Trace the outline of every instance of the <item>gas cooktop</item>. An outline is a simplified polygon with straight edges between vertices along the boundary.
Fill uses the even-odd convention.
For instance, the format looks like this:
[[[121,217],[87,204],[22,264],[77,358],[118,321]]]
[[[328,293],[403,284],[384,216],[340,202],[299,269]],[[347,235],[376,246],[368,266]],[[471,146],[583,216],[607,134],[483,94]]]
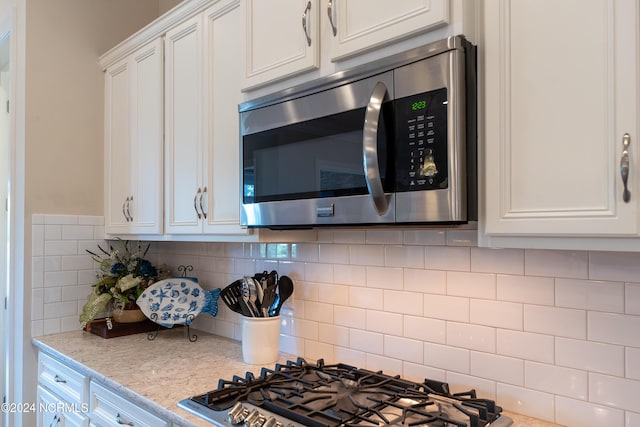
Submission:
[[[303,358],[276,365],[274,369],[263,368],[258,378],[248,371],[244,377],[235,376],[230,380],[219,380],[218,389],[182,400],[178,406],[219,426],[243,425],[253,427],[296,427],[300,426],[319,427],[361,427],[378,426],[505,427],[513,424],[511,419],[501,415],[502,408],[496,405],[493,400],[478,398],[474,389],[463,393],[451,393],[447,383],[427,379],[420,383],[344,364],[325,365],[322,359],[315,364],[307,363]]]

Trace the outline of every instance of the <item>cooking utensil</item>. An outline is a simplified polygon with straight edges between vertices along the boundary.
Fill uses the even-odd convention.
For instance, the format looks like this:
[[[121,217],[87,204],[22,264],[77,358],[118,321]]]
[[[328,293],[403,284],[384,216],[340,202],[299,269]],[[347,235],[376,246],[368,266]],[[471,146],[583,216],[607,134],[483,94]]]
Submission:
[[[249,309],[252,317],[258,317],[260,316],[255,303],[257,299],[257,293],[256,295],[255,285],[251,277],[245,276],[242,282],[242,292],[243,300]]]
[[[277,283],[272,283],[274,284],[268,285],[265,289],[261,307],[262,313],[265,318],[270,316],[269,312],[272,305],[275,302],[277,294]]]
[[[243,314],[243,311],[239,301],[242,297],[242,280],[236,280],[227,286],[221,291],[220,295],[220,299],[233,311],[240,314]]]
[[[278,281],[278,295],[277,302],[271,311],[269,312],[270,316],[278,316],[281,308],[283,304],[292,294],[294,289],[294,285],[292,280],[287,276],[283,274]]]

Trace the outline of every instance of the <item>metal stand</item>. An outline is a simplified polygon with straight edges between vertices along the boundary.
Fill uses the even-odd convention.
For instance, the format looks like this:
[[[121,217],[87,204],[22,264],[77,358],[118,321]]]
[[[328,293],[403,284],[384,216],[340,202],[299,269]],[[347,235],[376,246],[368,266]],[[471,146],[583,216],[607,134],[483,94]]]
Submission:
[[[190,342],[194,342],[197,341],[197,336],[195,333],[191,334],[190,326],[194,319],[195,319],[195,315],[189,314],[186,319],[184,326],[186,326],[187,332],[187,337]],[[161,325],[157,323],[158,317],[158,313],[152,313],[150,318],[154,323],[158,324],[158,328],[154,331],[149,333],[147,336],[147,340],[155,340],[159,332]],[[186,273],[193,270],[193,265],[180,265],[177,270],[181,273],[179,277],[186,277]]]
[[[187,330],[187,337],[190,342],[194,342],[197,341],[197,334],[191,332],[190,326],[193,321],[195,317],[193,314],[189,314],[184,325]],[[158,324],[158,326],[156,330],[147,334],[147,339],[151,341],[155,339],[160,331],[161,325]],[[158,316],[157,313],[152,313],[150,320],[154,321],[154,323],[157,323]]]

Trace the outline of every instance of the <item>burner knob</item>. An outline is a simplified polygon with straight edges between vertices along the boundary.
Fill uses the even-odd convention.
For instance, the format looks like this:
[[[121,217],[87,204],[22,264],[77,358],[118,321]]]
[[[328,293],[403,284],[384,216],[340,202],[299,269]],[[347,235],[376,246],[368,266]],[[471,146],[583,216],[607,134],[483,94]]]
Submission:
[[[282,423],[277,420],[273,417],[269,417],[265,422],[262,427],[284,427]]]
[[[247,427],[262,427],[265,421],[265,416],[261,415],[257,409],[254,409],[244,420],[244,426]]]
[[[243,422],[246,418],[249,412],[249,410],[243,406],[240,402],[238,402],[229,410],[227,420],[232,424],[239,424]]]

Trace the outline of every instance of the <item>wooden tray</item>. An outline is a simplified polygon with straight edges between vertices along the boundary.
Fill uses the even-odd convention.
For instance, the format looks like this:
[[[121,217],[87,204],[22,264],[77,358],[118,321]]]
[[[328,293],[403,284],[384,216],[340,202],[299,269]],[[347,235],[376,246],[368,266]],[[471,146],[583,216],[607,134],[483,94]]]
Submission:
[[[146,319],[140,322],[130,323],[119,323],[111,319],[112,329],[108,329],[106,319],[97,319],[87,323],[84,329],[88,332],[95,334],[103,338],[110,338],[141,333],[146,333],[154,331],[158,329],[167,329],[167,328],[160,326],[148,319]]]

